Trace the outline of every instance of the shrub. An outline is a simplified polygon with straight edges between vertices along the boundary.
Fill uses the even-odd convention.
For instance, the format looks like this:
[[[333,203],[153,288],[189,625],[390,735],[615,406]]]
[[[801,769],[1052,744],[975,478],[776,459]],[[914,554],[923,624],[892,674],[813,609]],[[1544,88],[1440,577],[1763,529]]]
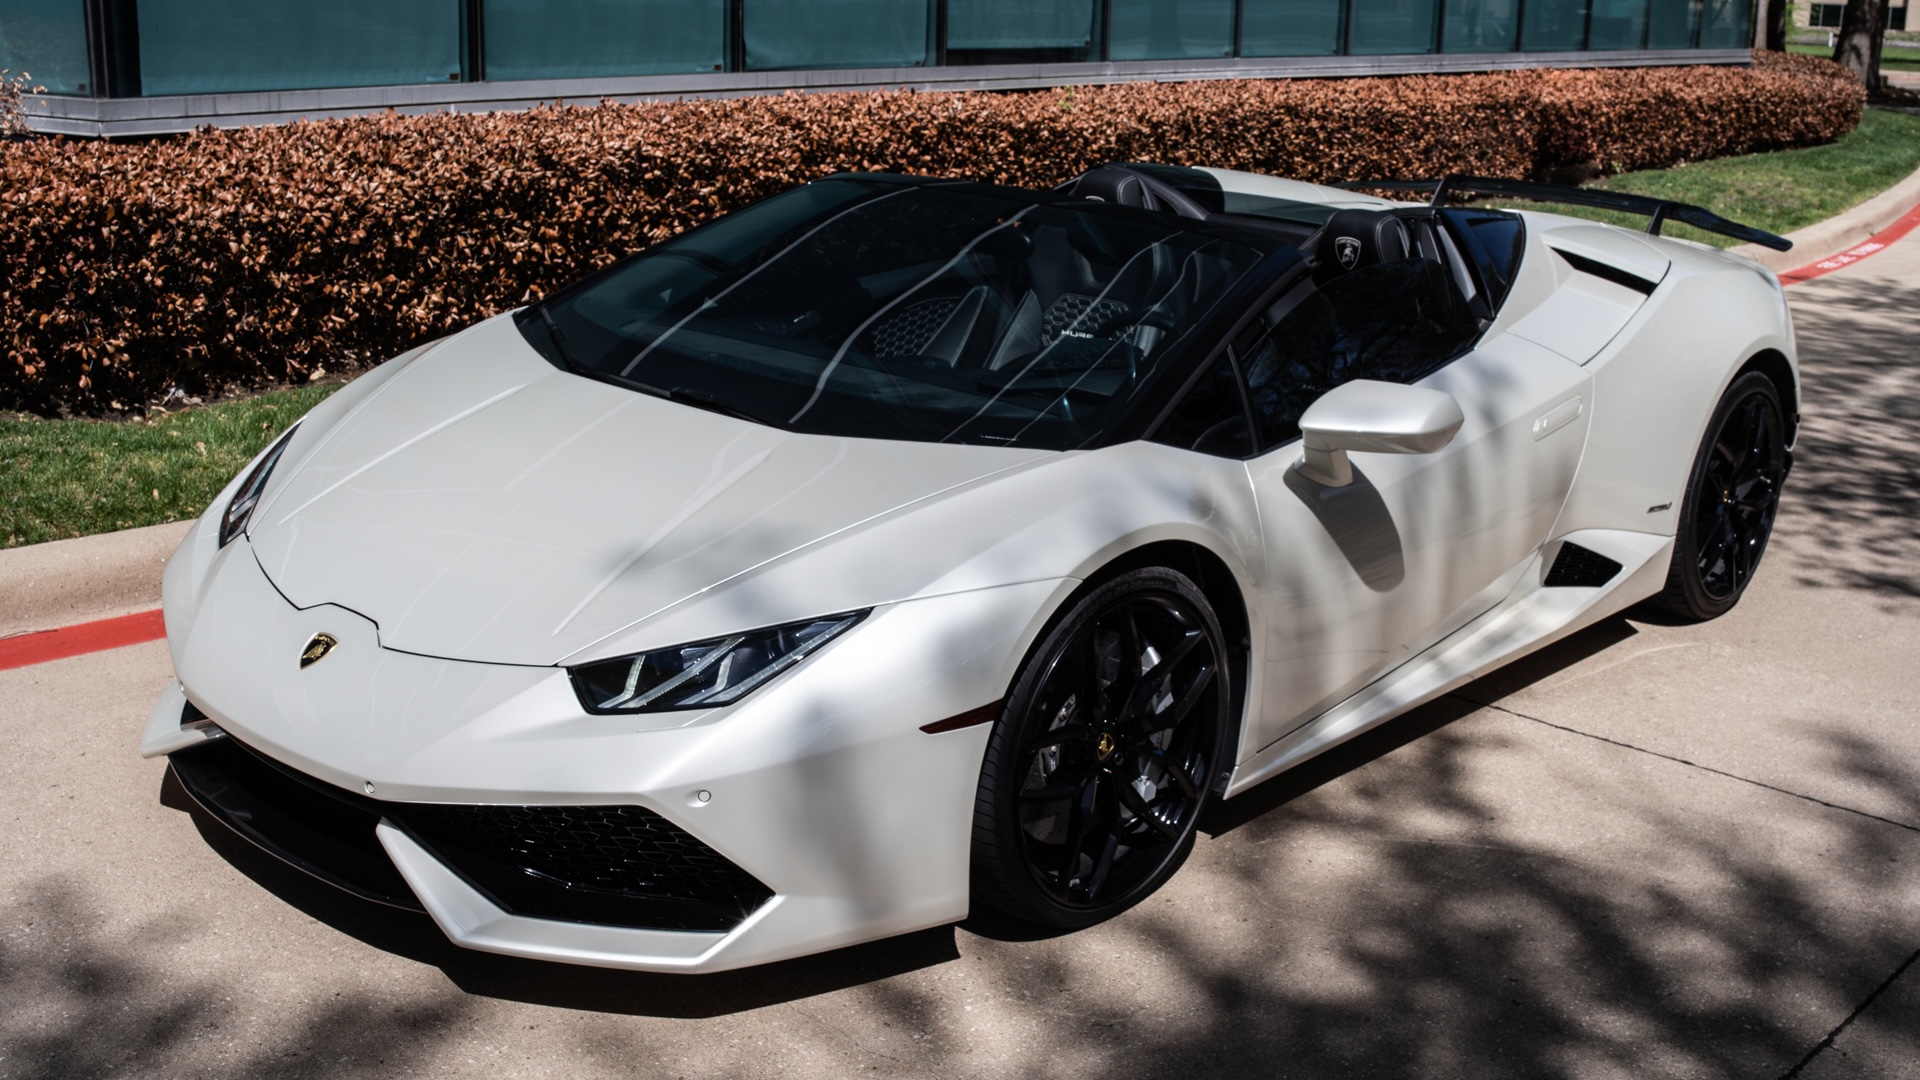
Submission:
[[[1052,185],[1102,161],[1139,160],[1215,165],[1321,181],[1466,172],[1510,177],[1643,167],[1837,138],[1859,122],[1863,90],[1846,70],[1820,60],[1767,54],[1751,68],[1540,70],[1460,76],[1139,84],[1002,94],[883,92],[541,109],[516,114],[383,116],[214,132],[142,144],[37,140],[0,146],[0,354],[0,406],[51,415],[150,402],[177,386],[190,394],[303,379],[316,369],[362,366],[508,307],[717,214],[831,171],[883,170],[950,175],[1018,185]]]
[[[25,103],[27,95],[44,93],[44,87],[32,84],[30,74],[23,72],[16,74],[8,69],[0,69],[0,138],[25,137],[29,132]]]

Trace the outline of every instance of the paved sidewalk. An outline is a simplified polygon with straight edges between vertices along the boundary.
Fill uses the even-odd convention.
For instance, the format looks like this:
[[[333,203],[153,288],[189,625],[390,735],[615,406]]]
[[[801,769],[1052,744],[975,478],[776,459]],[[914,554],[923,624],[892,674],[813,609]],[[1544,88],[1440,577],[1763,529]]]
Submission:
[[[1700,627],[1615,618],[1220,809],[1187,868],[1160,897],[1101,927],[1048,939],[984,920],[767,968],[711,977],[644,976],[547,965],[456,950],[423,918],[362,904],[277,866],[189,812],[133,747],[150,703],[171,674],[160,642],[0,673],[0,720],[9,738],[0,783],[0,1073],[10,1077],[498,1076],[1147,1078],[1152,1077],[1920,1077],[1920,533],[1920,355],[1920,235],[1792,292],[1806,369],[1806,426],[1773,550],[1755,586],[1734,614]]]
[[[43,630],[155,608],[159,604],[161,574],[166,562],[194,522],[184,521],[8,549],[0,549],[0,636]]]

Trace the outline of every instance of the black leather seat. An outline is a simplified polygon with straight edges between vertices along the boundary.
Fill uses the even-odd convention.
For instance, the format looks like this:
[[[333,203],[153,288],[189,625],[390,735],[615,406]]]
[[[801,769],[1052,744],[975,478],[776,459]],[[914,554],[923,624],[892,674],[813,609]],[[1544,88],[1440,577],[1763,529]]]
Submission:
[[[1361,209],[1345,209],[1335,213],[1321,230],[1313,244],[1313,253],[1319,264],[1318,277],[1323,281],[1362,267],[1406,259],[1412,254],[1410,239],[1404,224],[1392,212]]]

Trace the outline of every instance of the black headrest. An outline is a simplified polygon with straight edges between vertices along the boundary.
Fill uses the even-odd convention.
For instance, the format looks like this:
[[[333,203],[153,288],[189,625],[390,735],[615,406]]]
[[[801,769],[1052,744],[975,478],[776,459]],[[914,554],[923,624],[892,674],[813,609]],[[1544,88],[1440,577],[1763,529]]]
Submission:
[[[1391,212],[1360,209],[1345,209],[1335,213],[1323,228],[1315,245],[1315,253],[1323,274],[1338,274],[1364,266],[1404,259],[1409,255],[1409,241],[1404,225]]]
[[[1085,172],[1068,186],[1057,190],[1068,190],[1076,198],[1175,214],[1183,217],[1203,219],[1208,216],[1206,211],[1195,201],[1159,179],[1124,166],[1106,165]]]
[[[1126,169],[1103,167],[1090,170],[1079,177],[1071,193],[1077,198],[1151,209],[1151,195],[1143,177]]]

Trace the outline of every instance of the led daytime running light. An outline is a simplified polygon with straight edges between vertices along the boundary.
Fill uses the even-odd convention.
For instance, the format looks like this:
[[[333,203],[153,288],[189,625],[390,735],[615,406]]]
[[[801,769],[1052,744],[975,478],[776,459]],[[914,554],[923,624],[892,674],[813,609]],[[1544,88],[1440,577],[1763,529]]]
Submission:
[[[297,421],[279,438],[246,475],[222,514],[219,533],[219,546],[224,547],[244,532],[272,471],[299,426]]]
[[[822,617],[578,666],[569,669],[578,697],[589,713],[614,714],[718,707],[734,703],[793,666],[866,616],[866,610]]]

